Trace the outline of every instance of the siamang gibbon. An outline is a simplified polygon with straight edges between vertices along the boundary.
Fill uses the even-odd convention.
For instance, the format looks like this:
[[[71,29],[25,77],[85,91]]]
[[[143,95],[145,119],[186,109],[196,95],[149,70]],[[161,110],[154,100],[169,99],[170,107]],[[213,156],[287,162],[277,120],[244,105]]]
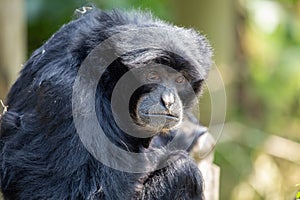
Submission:
[[[200,93],[210,67],[212,54],[211,48],[206,38],[194,30],[175,26],[155,18],[151,14],[138,11],[125,11],[119,10],[103,11],[96,8],[88,9],[84,8],[78,18],[65,25],[33,53],[22,69],[18,78],[10,90],[5,103],[9,109],[1,116],[0,143],[0,166],[1,188],[5,199],[27,200],[32,199],[40,200],[45,199],[61,200],[74,199],[114,199],[203,199],[203,180],[196,164],[188,153],[194,142],[203,132],[191,111]]]

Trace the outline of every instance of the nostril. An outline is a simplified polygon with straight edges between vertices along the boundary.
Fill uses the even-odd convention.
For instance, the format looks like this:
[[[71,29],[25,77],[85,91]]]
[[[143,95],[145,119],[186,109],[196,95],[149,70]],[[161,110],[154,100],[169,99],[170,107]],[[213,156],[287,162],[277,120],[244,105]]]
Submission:
[[[164,92],[162,95],[161,99],[164,106],[168,109],[170,109],[170,107],[174,104],[175,100],[174,94],[169,92]]]

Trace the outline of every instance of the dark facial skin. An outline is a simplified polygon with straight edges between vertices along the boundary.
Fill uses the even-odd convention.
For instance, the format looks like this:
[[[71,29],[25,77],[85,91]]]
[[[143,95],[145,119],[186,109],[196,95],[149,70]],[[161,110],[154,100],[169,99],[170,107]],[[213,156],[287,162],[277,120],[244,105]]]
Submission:
[[[180,98],[179,93],[187,88],[188,80],[180,73],[174,70],[169,70],[165,67],[151,67],[146,69],[144,68],[143,72],[139,73],[139,77],[140,81],[147,83],[136,91],[133,95],[136,102],[130,102],[136,105],[132,115],[136,123],[141,126],[145,127],[149,130],[157,132],[164,132],[171,129],[176,127],[181,123],[183,116],[183,107],[182,102]]]

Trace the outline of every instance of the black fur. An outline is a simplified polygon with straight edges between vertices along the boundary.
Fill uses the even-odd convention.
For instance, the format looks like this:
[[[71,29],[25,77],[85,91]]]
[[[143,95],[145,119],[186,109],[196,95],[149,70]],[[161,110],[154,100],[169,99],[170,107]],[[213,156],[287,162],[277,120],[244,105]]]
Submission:
[[[121,31],[120,27],[124,25],[135,28],[144,27],[164,27],[178,32],[178,28],[152,18],[150,14],[143,14],[139,12],[124,12],[116,10],[109,12],[100,11],[96,8],[86,14],[64,26],[56,33],[41,47],[34,52],[22,70],[18,79],[9,92],[6,103],[8,110],[1,118],[1,130],[0,146],[1,150],[0,163],[1,188],[5,198],[23,200],[34,199],[38,200],[49,199],[57,200],[76,199],[123,199],[202,199],[202,178],[199,170],[186,151],[180,150],[165,153],[170,157],[175,155],[180,158],[167,166],[150,173],[127,173],[110,168],[97,161],[85,148],[76,133],[72,115],[72,88],[78,69],[85,58],[99,43],[113,34]],[[157,136],[147,150],[144,143],[151,143],[151,139],[141,139],[130,136],[118,129],[111,115],[110,104],[110,95],[116,82],[127,70],[123,65],[135,59],[138,52],[115,61],[111,65],[105,76],[100,82],[97,90],[96,101],[102,100],[102,104],[96,108],[99,120],[110,140],[122,148],[134,152],[140,152],[164,146],[166,141]],[[207,72],[210,64],[211,50],[205,39],[194,31],[185,29],[180,29],[185,38],[164,38],[175,44],[177,40],[185,40],[187,47],[177,47],[192,53],[198,66],[192,66],[181,58],[162,52],[160,53],[169,57],[173,65],[180,70],[187,66],[186,71],[195,77],[193,88],[198,94],[200,86],[196,76],[192,69],[199,66]],[[198,48],[188,46],[189,42],[195,44]]]

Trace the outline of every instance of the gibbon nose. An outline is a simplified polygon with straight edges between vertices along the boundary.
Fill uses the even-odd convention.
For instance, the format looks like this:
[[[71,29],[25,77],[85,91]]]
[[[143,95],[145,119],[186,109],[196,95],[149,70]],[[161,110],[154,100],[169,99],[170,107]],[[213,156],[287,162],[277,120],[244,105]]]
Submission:
[[[163,92],[161,99],[164,106],[168,109],[172,108],[171,107],[175,102],[175,98],[173,93],[169,92]]]

